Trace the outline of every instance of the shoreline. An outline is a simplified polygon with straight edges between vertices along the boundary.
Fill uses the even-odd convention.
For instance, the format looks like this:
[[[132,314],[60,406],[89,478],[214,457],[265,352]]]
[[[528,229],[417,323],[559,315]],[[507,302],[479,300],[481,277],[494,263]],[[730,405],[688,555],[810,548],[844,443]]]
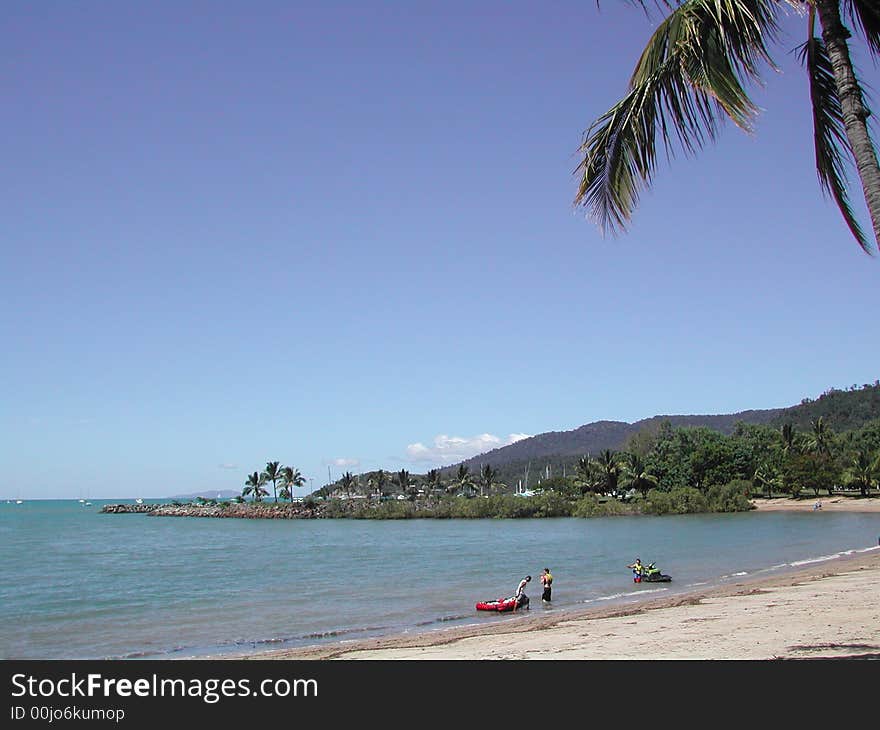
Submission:
[[[788,497],[778,498],[753,498],[752,503],[755,507],[755,511],[812,511],[815,504],[819,504],[822,511],[871,512],[880,512],[880,497],[860,497],[835,495],[830,497],[804,497],[796,499]]]
[[[713,659],[880,658],[880,545],[771,576],[746,576],[732,583],[619,606],[566,609],[550,613],[532,610],[516,620],[485,626],[464,626],[416,634],[406,634],[213,658],[247,660],[374,660],[597,659],[668,660]],[[756,511],[811,511],[818,500],[823,511],[857,511],[880,512],[880,498],[855,499],[835,496],[815,499],[754,499]],[[641,637],[650,637],[647,650]]]

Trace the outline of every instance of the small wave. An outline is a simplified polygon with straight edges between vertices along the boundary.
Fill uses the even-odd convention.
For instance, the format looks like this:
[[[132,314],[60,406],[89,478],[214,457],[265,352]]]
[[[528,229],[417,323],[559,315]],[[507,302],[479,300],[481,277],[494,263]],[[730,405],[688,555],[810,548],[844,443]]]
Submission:
[[[659,588],[639,590],[638,596],[655,593],[666,592],[670,589],[663,587],[657,587]]]
[[[831,554],[833,555],[819,556],[814,558],[810,558],[798,561],[794,561],[789,564],[794,567],[830,561],[840,556],[844,553]]]
[[[796,567],[829,561],[852,553],[854,551],[840,551],[836,553],[808,558],[797,561],[793,561],[789,564],[793,567]]]
[[[123,654],[106,656],[104,659],[109,660],[116,660],[135,659],[149,657],[164,656],[178,653],[196,647],[179,645],[174,647],[163,649],[145,650],[135,651]]]
[[[271,637],[256,639],[250,639],[240,638],[223,644],[229,644],[237,646],[242,646],[249,645],[253,646],[273,644],[282,644],[296,641],[317,639],[334,638],[342,637],[352,633],[371,632],[378,632],[386,630],[389,627],[381,626],[366,626],[344,629],[337,629],[322,631],[311,632],[294,636]]]
[[[366,632],[379,632],[388,630],[388,626],[367,626],[363,627],[358,627],[343,629],[339,629],[307,633],[298,636],[285,639],[285,641],[308,639],[332,638],[344,636],[351,634]]]
[[[839,551],[835,553],[807,558],[778,566],[773,566],[778,568],[791,567],[797,567],[830,561],[842,557],[871,552],[880,549],[880,545],[875,546],[870,546],[862,548],[855,548]]]
[[[256,639],[239,638],[214,645],[214,651],[224,652],[232,648],[249,646],[253,648],[271,646],[295,645],[318,640],[328,640],[346,642],[359,640],[357,635],[380,635],[392,629],[401,630],[401,627],[379,626],[361,626],[357,627],[310,632],[293,636],[279,636]],[[108,659],[134,659],[155,656],[163,656],[178,653],[182,651],[198,651],[198,647],[190,646],[178,646],[170,649],[132,652],[128,654],[104,657]],[[471,617],[467,615],[441,616],[429,621],[422,622],[417,625],[420,629],[430,625],[464,620]],[[403,628],[403,633],[409,631]]]
[[[636,592],[622,592],[598,597],[594,599],[585,599],[583,603],[590,603],[602,601],[611,601],[623,599],[630,599],[635,603],[643,596],[655,593],[668,591],[669,589],[665,587],[659,587],[651,589],[641,589]]]
[[[130,653],[105,657],[108,660],[119,660],[143,658],[145,657],[152,656],[158,653],[163,654],[168,652],[142,651],[136,651]]]
[[[470,615],[454,615],[452,616],[443,616],[431,619],[424,620],[416,623],[417,628],[441,623],[460,621],[470,617]]]
[[[593,599],[586,599],[582,602],[587,603],[591,603],[601,601],[614,600],[629,596],[629,593],[617,593],[605,596],[601,596]]]

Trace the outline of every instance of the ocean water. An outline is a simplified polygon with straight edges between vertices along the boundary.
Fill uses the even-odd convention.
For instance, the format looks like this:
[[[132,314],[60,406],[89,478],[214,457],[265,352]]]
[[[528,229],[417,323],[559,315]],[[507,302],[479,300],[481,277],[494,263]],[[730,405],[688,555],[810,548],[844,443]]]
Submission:
[[[625,603],[740,579],[746,575],[778,573],[847,553],[880,549],[880,514],[817,511],[575,519],[358,521],[352,520],[248,520],[99,514],[102,504],[120,501],[39,500],[0,504],[0,659],[190,658],[310,645],[397,633],[433,631],[459,625],[521,620],[519,615],[476,612],[475,601],[511,595],[522,576],[530,574],[531,612]],[[674,580],[664,584],[634,584],[627,566],[638,555],[645,564],[653,561]],[[551,607],[541,605],[539,577],[542,567],[550,567],[555,577]]]

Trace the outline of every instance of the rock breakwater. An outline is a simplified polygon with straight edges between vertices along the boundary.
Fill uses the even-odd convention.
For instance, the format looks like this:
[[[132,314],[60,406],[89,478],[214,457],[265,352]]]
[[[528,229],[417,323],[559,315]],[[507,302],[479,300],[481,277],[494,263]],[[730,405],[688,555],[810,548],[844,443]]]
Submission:
[[[272,519],[312,519],[322,516],[320,507],[316,505],[308,505],[301,503],[276,503],[258,504],[250,503],[212,504],[196,504],[112,504],[103,506],[100,512],[111,514],[141,513],[153,516],[208,517],[219,518]]]
[[[154,510],[159,505],[151,504],[109,504],[103,506],[100,511],[102,513],[119,514],[132,513],[148,513]]]

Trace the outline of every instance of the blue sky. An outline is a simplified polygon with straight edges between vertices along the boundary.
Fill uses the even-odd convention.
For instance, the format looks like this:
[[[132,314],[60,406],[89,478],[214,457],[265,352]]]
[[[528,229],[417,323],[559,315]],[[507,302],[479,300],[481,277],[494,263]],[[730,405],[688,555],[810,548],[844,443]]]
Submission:
[[[769,73],[754,98],[763,109],[751,137],[727,123],[718,141],[696,157],[663,162],[625,237],[605,238],[573,203],[578,144],[588,124],[618,99],[654,23],[623,3],[559,2],[157,2],[7,2],[0,12],[1,146],[0,271],[3,399],[0,405],[0,496],[31,498],[164,496],[203,490],[237,489],[270,459],[296,466],[310,480],[303,494],[348,471],[404,468],[420,473],[518,438],[601,420],[633,421],[659,414],[721,413],[792,405],[829,389],[875,381],[880,350],[876,321],[880,258],[863,254],[815,179],[806,84],[791,49],[802,40],[804,22],[793,15],[774,54],[782,73]],[[877,88],[878,69],[867,61],[858,66],[864,82]],[[851,192],[857,212],[870,230],[858,185]]]

